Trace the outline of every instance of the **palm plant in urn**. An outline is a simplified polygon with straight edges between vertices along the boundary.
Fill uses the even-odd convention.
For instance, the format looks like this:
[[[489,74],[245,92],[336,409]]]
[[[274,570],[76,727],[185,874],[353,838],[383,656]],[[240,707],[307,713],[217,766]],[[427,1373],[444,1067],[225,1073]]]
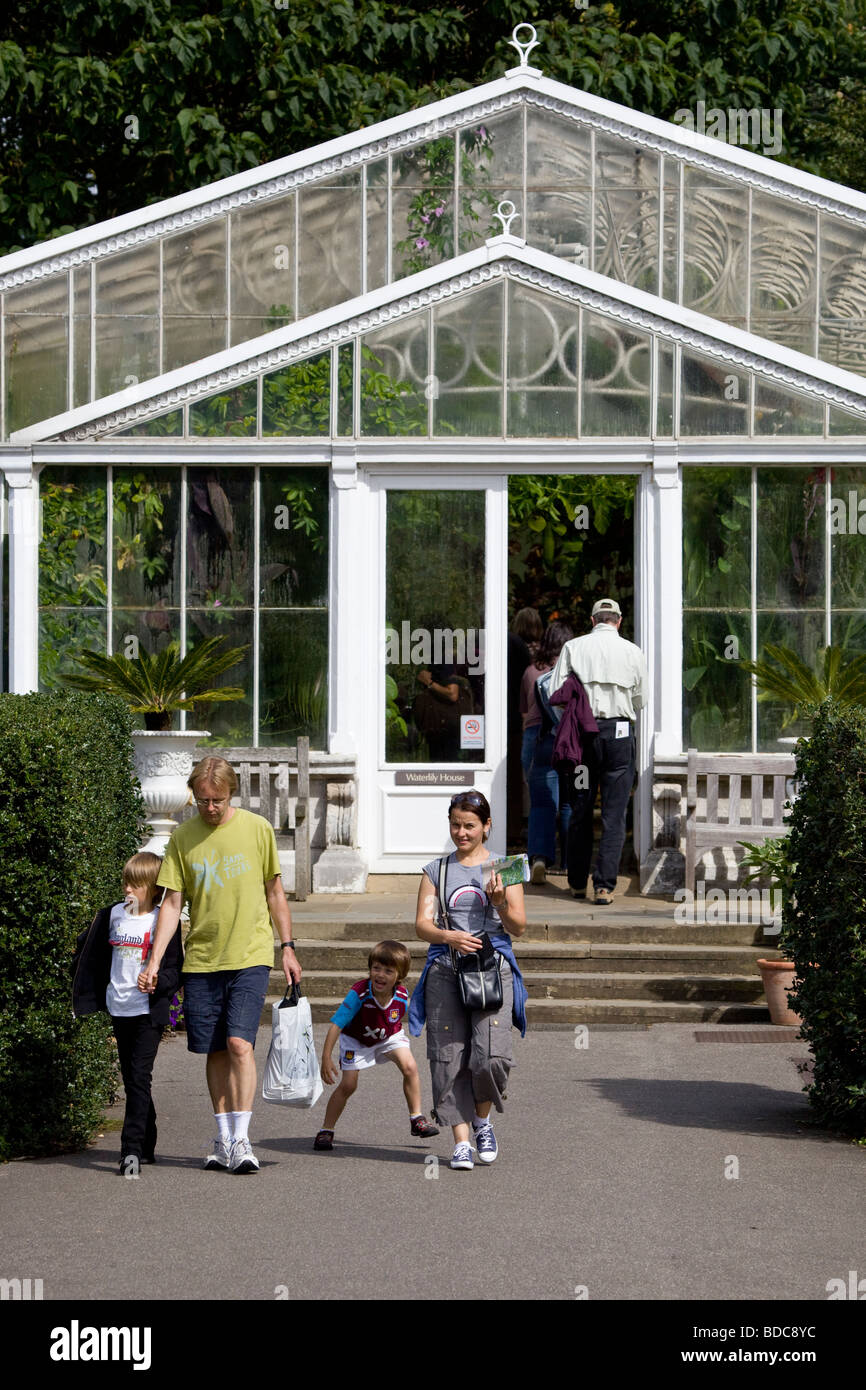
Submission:
[[[176,824],[175,816],[190,802],[187,781],[193,765],[193,750],[208,734],[202,730],[171,730],[173,712],[192,709],[199,704],[240,700],[246,693],[240,686],[217,686],[217,679],[244,658],[247,647],[221,649],[225,638],[212,636],[181,657],[179,643],[171,643],[158,654],[141,653],[134,658],[118,654],[110,656],[92,652],[81,653],[78,660],[88,673],[65,676],[66,685],[90,692],[112,693],[121,697],[133,712],[144,717],[145,730],[133,731],[137,771],[153,834],[143,847],[161,855]]]

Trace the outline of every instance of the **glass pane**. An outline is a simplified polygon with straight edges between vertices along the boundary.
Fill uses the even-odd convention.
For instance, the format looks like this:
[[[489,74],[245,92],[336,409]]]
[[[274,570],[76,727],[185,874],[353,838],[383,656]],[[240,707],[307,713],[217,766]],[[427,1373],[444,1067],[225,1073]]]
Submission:
[[[454,195],[456,136],[446,135],[394,156],[392,160],[392,230],[393,252],[392,279],[396,279],[450,258],[455,255]]]
[[[678,267],[679,239],[680,166],[678,162],[672,159],[664,159],[663,232],[663,285],[660,291],[661,296],[674,302],[679,302]]]
[[[742,369],[735,370],[730,363],[684,351],[681,355],[682,369],[680,434],[691,436],[711,436],[727,434],[745,434],[748,430],[750,374]]]
[[[751,749],[751,706],[750,681],[737,662],[749,656],[751,649],[751,623],[748,611],[710,612],[700,611],[684,611],[683,684],[683,746],[709,752],[747,751]]]
[[[751,605],[750,549],[751,545],[751,468],[688,467],[683,469],[683,603],[685,609],[701,610],[710,613],[723,609],[748,611]],[[740,655],[749,656],[748,646]]]
[[[485,288],[455,302],[444,302],[434,309],[434,377],[433,381],[434,435],[450,434],[464,436],[502,436],[502,320],[505,286],[497,284]]]
[[[328,599],[329,493],[329,470],[325,468],[273,468],[261,469],[260,602],[263,608],[327,607]]]
[[[650,413],[650,338],[646,334],[631,332],[610,320],[585,312],[583,319],[583,391],[581,433],[585,437],[620,435],[649,437],[651,432]]]
[[[267,202],[260,202],[231,214],[231,283],[232,345],[251,337],[244,319],[258,320],[264,324],[270,318],[292,320],[294,316],[295,282],[295,195],[290,194]],[[266,325],[257,329],[259,333],[269,331]]]
[[[209,469],[197,468],[188,471],[189,511],[187,525],[187,588],[190,613],[189,636],[212,614],[218,622],[228,618],[229,610],[248,607],[252,603],[253,561],[252,503],[252,469],[230,468]]]
[[[82,649],[106,651],[107,629],[106,537],[107,487],[105,468],[44,467],[39,480],[42,517],[42,532],[39,550],[39,648],[40,688],[56,686],[60,674],[80,670],[75,659]]]
[[[386,713],[385,717],[387,762],[483,762],[483,749],[461,748],[461,716],[484,716],[484,653],[485,497],[483,491],[389,491],[387,500],[386,597]],[[430,692],[418,677],[429,671],[438,690]],[[417,556],[424,555],[424,565],[417,564]]]
[[[360,249],[361,245],[361,194],[359,176],[345,174],[338,178],[307,187],[299,191],[299,317],[303,317],[358,295],[361,289]]]
[[[165,239],[163,243],[163,292],[164,330],[163,371],[168,371],[197,359],[223,350],[227,344],[226,303],[226,219],[221,218],[213,222]]]
[[[834,467],[831,474],[830,527],[831,562],[831,601],[833,612],[834,633],[837,626],[837,614],[844,639],[849,627],[847,619],[866,610],[866,469]],[[861,629],[859,618],[855,630]],[[840,639],[835,634],[832,641],[836,642]],[[846,638],[841,645],[850,645]],[[821,469],[822,482],[826,473]]]
[[[522,214],[523,158],[523,108],[460,132],[460,209],[459,252],[467,251],[482,243],[486,238],[501,233],[501,225],[494,215],[500,201],[510,199]],[[525,235],[519,220],[513,225],[517,235]]]
[[[162,651],[172,642],[180,643],[180,609],[168,607],[159,602],[149,609],[140,607],[127,609],[115,607],[112,612],[112,651],[134,659],[141,651],[151,654]],[[134,715],[134,719],[139,727],[144,727],[144,715]]]
[[[298,612],[271,610],[260,614],[260,722],[259,745],[266,746],[294,744],[299,736],[309,736],[313,748],[324,749],[326,745],[328,686],[328,615],[326,610],[315,612]]]
[[[366,184],[367,252],[366,277],[366,291],[377,288],[388,282],[387,245],[388,205],[388,159],[381,159],[367,166],[365,173]]]
[[[96,311],[98,317],[134,317],[157,318],[159,311],[159,244],[153,241],[96,261],[94,266]]]
[[[748,189],[686,166],[684,205],[684,274],[683,303],[711,316],[745,328],[747,308],[746,298],[748,249]]]
[[[190,609],[187,628],[187,650],[191,649],[203,640],[213,636],[224,637],[224,648],[247,646],[247,651],[241,662],[216,679],[213,687],[238,686],[245,690],[245,698],[237,701],[197,704],[191,712],[187,712],[187,728],[205,729],[210,732],[209,744],[220,746],[249,746],[253,744],[252,705],[253,677],[253,614],[251,609],[240,609],[230,612],[210,608],[207,612]]]
[[[823,470],[758,468],[757,535],[757,602],[759,608],[781,609],[824,608],[825,511]]]
[[[751,331],[797,350],[813,355],[815,348],[816,290],[817,282],[817,214],[793,206],[790,199],[774,198],[754,190],[752,208],[751,253]]]
[[[73,406],[77,407],[91,400],[91,271],[89,266],[76,268],[73,272],[74,300],[73,342],[74,346]]]
[[[673,432],[673,389],[674,349],[659,342],[658,349],[657,425],[655,430],[660,437],[671,436]]]
[[[819,400],[771,385],[757,373],[754,377],[755,393],[754,431],[756,436],[779,435],[823,435],[824,421],[824,406]]]
[[[97,399],[158,375],[159,371],[159,245],[155,241],[96,262],[94,271],[95,281],[96,319],[94,327],[96,370],[95,395]]]
[[[658,156],[622,140],[599,132],[596,137],[595,255],[594,270],[653,293],[658,290],[658,191],[659,171]]]
[[[820,355],[823,360],[862,374],[866,371],[866,258],[864,254],[864,232],[862,226],[821,213],[821,300]]]
[[[253,380],[222,394],[206,398],[191,405],[189,409],[189,435],[255,437],[257,425],[257,381]]]
[[[263,378],[262,405],[262,433],[266,436],[328,436],[330,431],[330,350],[316,356],[293,364]]]
[[[181,474],[178,468],[116,468],[113,477],[113,602],[116,607],[140,612],[145,626],[153,639],[146,649],[151,651],[170,625],[164,614],[165,609],[177,609],[180,599],[180,508]]]
[[[757,613],[757,640],[758,656],[762,657],[768,644],[790,647],[809,667],[816,667],[818,650],[824,646],[824,614],[815,612],[789,612]],[[774,701],[757,700],[757,746],[759,751],[790,751],[778,742],[779,737],[796,737],[809,732],[809,721],[802,718],[786,723],[790,716],[790,707]]]
[[[515,230],[532,245],[581,265],[591,265],[591,136],[588,128],[529,107],[526,114],[527,132],[526,207],[523,220],[515,223]],[[520,200],[515,200],[521,212]]]
[[[853,414],[835,407],[831,406],[829,412],[829,432],[830,436],[843,435],[861,435],[866,432],[866,416]]]
[[[68,309],[68,276],[64,274],[50,277],[33,286],[5,293],[5,311],[6,430],[11,433],[36,421],[62,413],[67,407]]]
[[[337,433],[342,436],[352,435],[354,431],[354,369],[355,347],[353,342],[338,347],[338,388],[337,411]]]
[[[427,341],[429,316],[424,312],[365,335],[360,339],[361,382],[361,433],[365,435],[426,435],[428,431],[428,392],[435,389],[435,382],[428,375]]]
[[[515,436],[577,437],[577,392],[578,308],[511,282],[509,286],[508,347],[508,434]]]

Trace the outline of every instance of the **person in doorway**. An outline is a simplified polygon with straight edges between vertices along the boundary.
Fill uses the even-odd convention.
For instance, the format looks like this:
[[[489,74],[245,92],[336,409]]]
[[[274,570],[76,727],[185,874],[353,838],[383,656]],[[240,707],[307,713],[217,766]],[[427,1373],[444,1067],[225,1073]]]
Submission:
[[[564,643],[573,638],[573,629],[563,621],[550,622],[543,635],[537,658],[524,672],[520,696],[520,709],[523,721],[522,765],[530,791],[530,807],[527,849],[532,883],[544,883],[547,870],[555,864],[557,828],[559,822],[562,866],[567,869],[567,839],[571,810],[568,781],[552,764],[555,730],[553,724],[539,704],[536,695],[537,678],[554,667]]]
[[[474,1166],[471,1135],[480,1163],[491,1164],[498,1157],[498,1146],[489,1118],[492,1105],[500,1112],[512,1063],[511,1026],[513,1021],[525,1033],[525,987],[514,956],[510,938],[522,935],[526,921],[522,884],[504,887],[499,877],[484,868],[491,858],[485,844],[491,828],[490,805],[482,794],[473,790],[456,793],[449,806],[449,830],[456,850],[444,861],[444,903],[438,902],[441,861],[437,859],[424,866],[416,909],[416,935],[430,944],[425,967],[409,1005],[410,1034],[419,1036],[426,1021],[434,1104],[433,1115],[438,1123],[452,1125],[455,1146],[450,1167],[470,1171]],[[494,1010],[466,1009],[461,1000],[451,952],[464,956],[481,950],[484,932],[501,959],[502,1006]]]
[[[203,1166],[244,1175],[260,1168],[247,1136],[256,1084],[254,1046],[274,956],[273,924],[278,932],[283,970],[290,987],[302,974],[291,937],[291,916],[282,883],[273,827],[262,817],[230,804],[237,787],[237,776],[225,758],[206,757],[195,766],[188,780],[199,813],[172,832],[158,881],[166,890],[157,925],[150,962],[140,976],[140,988],[151,992],[156,986],[163,953],[177,926],[184,900],[189,902],[190,924],[184,968],[184,1003],[189,1051],[207,1054],[206,1076],[218,1132],[211,1151]]]
[[[591,632],[564,644],[550,681],[553,702],[570,675],[575,675],[584,686],[599,733],[587,739],[582,762],[575,768],[571,799],[572,812],[568,843],[568,882],[575,898],[585,898],[592,856],[594,807],[597,792],[601,797],[602,831],[596,862],[592,873],[595,903],[606,905],[612,903],[625,835],[627,809],[635,772],[635,715],[648,699],[648,676],[645,658],[639,648],[619,635],[623,615],[617,601],[606,597],[593,604]]]

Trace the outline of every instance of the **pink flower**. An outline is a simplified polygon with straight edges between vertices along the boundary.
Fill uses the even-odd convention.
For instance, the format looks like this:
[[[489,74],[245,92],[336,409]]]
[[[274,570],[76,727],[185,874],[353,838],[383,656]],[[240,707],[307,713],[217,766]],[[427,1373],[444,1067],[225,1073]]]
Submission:
[[[419,237],[415,243],[416,248],[420,250],[425,248],[429,246],[429,242],[424,237]]]
[[[441,205],[433,210],[436,217],[441,217],[445,210],[445,206]]]
[[[421,221],[426,224],[430,222],[430,217],[427,213],[421,216]]]

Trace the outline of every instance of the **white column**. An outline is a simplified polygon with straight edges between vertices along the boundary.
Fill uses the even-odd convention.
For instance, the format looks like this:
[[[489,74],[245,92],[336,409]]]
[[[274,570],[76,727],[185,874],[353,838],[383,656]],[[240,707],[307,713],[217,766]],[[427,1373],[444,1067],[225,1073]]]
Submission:
[[[653,661],[649,664],[655,702],[654,735],[656,758],[675,756],[682,754],[682,551],[683,545],[682,482],[678,464],[676,444],[658,443],[654,446],[653,478],[648,493],[653,515],[653,549],[647,557],[652,562],[656,577],[656,589],[653,619]]]
[[[38,562],[39,528],[38,485],[32,473],[32,459],[28,458],[4,461],[4,470],[9,491],[9,687],[11,692],[21,694],[36,690],[38,686]]]
[[[330,608],[329,715],[328,746],[331,753],[355,756],[362,744],[365,714],[365,696],[370,682],[364,678],[366,653],[364,647],[365,629],[370,620],[372,601],[369,591],[369,537],[365,519],[366,488],[358,488],[355,444],[333,445],[330,532]]]

